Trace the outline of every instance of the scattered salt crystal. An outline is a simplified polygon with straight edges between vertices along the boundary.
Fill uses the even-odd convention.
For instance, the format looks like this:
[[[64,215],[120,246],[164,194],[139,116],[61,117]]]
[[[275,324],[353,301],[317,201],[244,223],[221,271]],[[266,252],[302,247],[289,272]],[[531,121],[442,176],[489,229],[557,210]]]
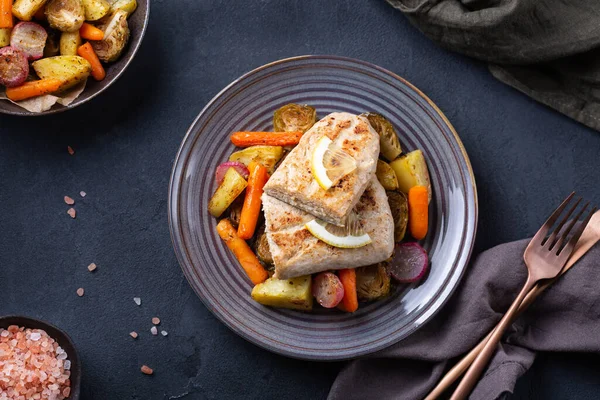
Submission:
[[[67,354],[65,353],[61,353],[63,354],[58,354],[57,357],[58,360],[66,360],[67,358]]]
[[[1,330],[0,335],[0,337],[8,337],[10,333],[6,330]]]
[[[80,191],[80,195],[81,197],[85,197],[86,196],[86,192],[84,191]]]
[[[137,297],[134,297],[133,299],[135,303],[139,306],[141,305],[141,298]]]
[[[157,335],[158,333],[157,327],[155,326],[154,325],[151,329],[152,336],[153,335]]]
[[[95,263],[90,263],[92,264],[88,265],[87,270],[88,268],[89,272],[93,272],[97,267]]]
[[[38,341],[41,337],[41,333],[37,332],[33,332],[32,334],[31,332],[30,339],[33,341]]]
[[[155,325],[159,325],[160,323],[160,319],[157,317],[153,317],[152,319],[152,323]]]
[[[130,331],[130,336],[135,339],[139,336],[138,335],[137,332],[133,331],[131,333]]]
[[[75,204],[75,202],[72,198],[68,196],[64,196],[64,200],[67,205],[71,205]]]
[[[162,330],[161,333],[163,336],[167,336],[168,334],[168,332],[164,330]]]
[[[74,156],[75,151],[74,150],[71,146],[67,146],[68,153],[72,156],[73,154]]]
[[[141,372],[147,375],[152,375],[153,373],[153,369],[145,365],[142,365],[141,370]]]
[[[75,219],[76,217],[76,210],[74,208],[70,208],[70,210],[69,208],[67,212],[71,217],[71,218]]]
[[[66,370],[70,370],[71,366],[71,361],[69,360],[65,360],[64,364],[63,365],[64,369]]]
[[[80,298],[81,297],[84,295],[84,289],[82,288],[78,288],[77,290],[77,294]]]

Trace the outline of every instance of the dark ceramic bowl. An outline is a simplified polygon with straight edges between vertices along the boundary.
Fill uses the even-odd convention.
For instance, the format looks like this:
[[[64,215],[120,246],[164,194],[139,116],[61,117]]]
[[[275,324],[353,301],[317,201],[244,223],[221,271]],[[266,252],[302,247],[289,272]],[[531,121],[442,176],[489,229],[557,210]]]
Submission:
[[[42,329],[51,337],[66,351],[68,358],[71,362],[71,374],[70,378],[71,384],[71,393],[67,400],[80,400],[81,378],[81,364],[77,352],[73,343],[69,336],[61,330],[45,322],[31,318],[19,316],[6,316],[0,318],[0,328],[7,328],[11,325],[33,329]]]
[[[129,27],[131,32],[130,40],[124,52],[118,61],[106,65],[106,75],[105,79],[99,82],[90,77],[87,82],[85,89],[82,94],[67,107],[56,103],[50,110],[39,113],[32,113],[6,100],[0,100],[0,113],[22,116],[36,116],[47,115],[62,112],[76,107],[94,98],[105,90],[118,79],[129,65],[135,56],[141,44],[143,38],[145,34],[149,19],[149,6],[150,0],[137,0],[138,7],[128,20]]]

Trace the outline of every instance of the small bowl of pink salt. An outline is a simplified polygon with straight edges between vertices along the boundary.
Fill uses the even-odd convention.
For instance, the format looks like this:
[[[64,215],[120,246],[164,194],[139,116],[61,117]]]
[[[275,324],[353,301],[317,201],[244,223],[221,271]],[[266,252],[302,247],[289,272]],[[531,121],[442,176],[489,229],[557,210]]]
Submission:
[[[24,317],[10,316],[0,318],[0,400],[78,400],[80,391],[81,365],[73,344],[67,334],[55,327],[42,321]]]

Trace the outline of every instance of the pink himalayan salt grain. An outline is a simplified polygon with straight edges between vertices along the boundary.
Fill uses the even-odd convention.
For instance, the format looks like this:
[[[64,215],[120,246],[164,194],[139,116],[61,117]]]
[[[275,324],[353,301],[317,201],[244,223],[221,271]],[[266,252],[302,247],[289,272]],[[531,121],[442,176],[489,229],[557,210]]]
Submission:
[[[45,331],[37,329],[26,329],[12,324],[6,330],[0,327],[0,399],[53,399],[62,400],[70,396],[70,372],[64,367],[70,365],[65,352]]]
[[[71,215],[71,218],[75,219],[76,217],[76,210],[73,208],[69,208],[67,211],[67,215],[68,213],[70,217]]]
[[[84,191],[80,191],[80,195],[82,198],[86,196],[86,192]]]

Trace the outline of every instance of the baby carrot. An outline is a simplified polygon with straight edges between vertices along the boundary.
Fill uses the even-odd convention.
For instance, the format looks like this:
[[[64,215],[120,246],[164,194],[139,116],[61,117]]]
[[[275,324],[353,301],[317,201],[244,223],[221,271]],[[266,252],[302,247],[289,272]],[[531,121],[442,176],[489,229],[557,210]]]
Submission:
[[[250,279],[255,285],[263,282],[268,278],[268,274],[252,250],[246,242],[238,236],[236,231],[229,220],[230,219],[222,219],[217,225],[217,231],[219,235],[231,251],[232,251]]]
[[[409,190],[408,197],[409,219],[409,226],[411,234],[416,240],[422,240],[426,236],[428,228],[428,191],[426,186],[414,186]]]
[[[0,0],[0,28],[13,28],[13,17],[12,10],[13,0]]]
[[[261,205],[261,197],[263,192],[263,188],[268,179],[268,173],[266,168],[260,164],[254,162],[250,162],[249,167],[250,173],[243,206],[242,208],[238,230],[238,236],[243,239],[247,240],[251,238],[254,234],[260,213]]]
[[[20,86],[11,88],[6,88],[6,96],[13,101],[19,101],[38,96],[55,92],[59,89],[61,82],[59,79],[49,78],[48,79],[26,82]]]
[[[91,74],[95,80],[100,81],[104,79],[106,75],[105,71],[98,57],[89,42],[88,42],[78,48],[77,54],[87,60],[91,64],[92,68]]]
[[[234,145],[240,147],[247,147],[257,145],[282,146],[289,146],[298,144],[299,141],[302,136],[303,132],[251,132],[241,131],[239,132],[234,132],[231,136],[231,140]]]
[[[342,299],[341,305],[343,310],[347,312],[355,312],[358,308],[358,303],[356,283],[356,273],[355,269],[343,269],[338,271],[338,276],[344,288],[344,295]]]
[[[81,27],[79,32],[81,37],[81,38],[89,40],[102,40],[104,37],[104,32],[100,29],[88,23],[84,22]]]

